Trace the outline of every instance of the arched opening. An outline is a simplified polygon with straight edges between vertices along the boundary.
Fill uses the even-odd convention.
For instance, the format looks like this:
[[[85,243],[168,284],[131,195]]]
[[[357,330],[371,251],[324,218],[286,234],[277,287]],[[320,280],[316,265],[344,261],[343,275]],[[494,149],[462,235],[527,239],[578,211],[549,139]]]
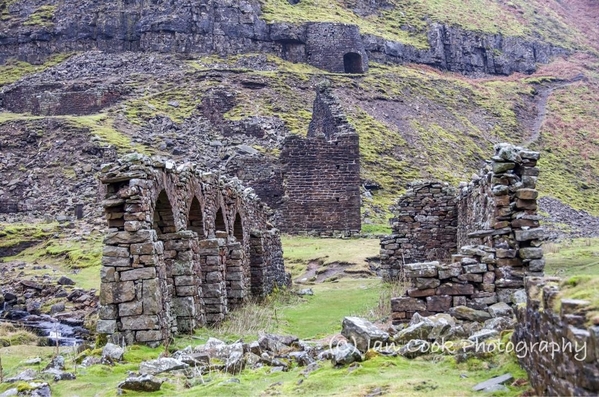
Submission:
[[[345,54],[343,58],[344,60],[344,67],[345,73],[351,73],[355,74],[364,73],[364,69],[362,61],[362,56],[358,53],[350,52]]]
[[[233,228],[233,235],[236,239],[237,241],[242,242],[243,242],[243,230],[242,221],[240,216],[237,212]]]
[[[165,191],[163,190],[159,195],[156,204],[154,214],[153,225],[155,230],[161,234],[172,233],[176,232],[176,228],[174,222],[174,217],[171,204]]]
[[[200,239],[202,239],[205,237],[203,221],[203,214],[198,198],[194,197],[191,204],[188,217],[187,228],[197,233]]]
[[[226,223],[224,215],[221,208],[219,208],[216,214],[215,219],[215,232],[221,231],[222,232],[226,232],[227,228],[226,227]]]

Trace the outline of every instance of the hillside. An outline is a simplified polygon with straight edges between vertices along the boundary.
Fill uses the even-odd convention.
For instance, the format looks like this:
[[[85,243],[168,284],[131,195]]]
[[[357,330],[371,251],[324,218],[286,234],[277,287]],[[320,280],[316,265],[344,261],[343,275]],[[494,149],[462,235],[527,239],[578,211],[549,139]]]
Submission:
[[[289,134],[305,134],[310,120],[315,84],[328,78],[347,115],[360,135],[363,185],[363,217],[367,223],[385,224],[389,207],[412,179],[437,178],[456,184],[478,170],[492,145],[503,140],[525,145],[542,152],[540,192],[575,208],[599,215],[599,146],[597,104],[599,80],[597,5],[591,0],[514,2],[474,1],[338,1],[333,3],[305,0],[293,5],[284,0],[199,5],[164,2],[153,8],[142,2],[133,6],[97,2],[89,6],[102,11],[94,21],[84,18],[88,9],[73,2],[29,1],[12,0],[4,4],[0,26],[2,109],[0,121],[2,151],[0,200],[21,200],[28,209],[44,213],[49,202],[55,215],[65,212],[65,197],[69,206],[83,189],[87,213],[96,211],[94,174],[108,159],[132,150],[195,161],[226,173],[232,173],[249,183],[261,183],[277,172],[277,158],[283,138]],[[358,25],[370,60],[369,73],[358,75],[333,73],[302,63],[292,63],[274,49],[274,30],[311,22],[344,22]],[[549,62],[506,76],[474,72],[479,55],[469,53],[481,40],[487,43],[501,41],[511,52],[502,54],[496,49],[483,54],[487,66],[491,54],[496,70],[517,70],[529,44],[536,60]],[[403,62],[423,55],[435,40],[432,33],[444,31],[442,40],[459,39],[447,46],[443,63],[422,57],[420,64]],[[183,12],[199,6],[199,17],[213,22],[203,34],[191,25]],[[130,38],[122,37],[123,20],[109,20],[116,12],[138,22]],[[243,15],[247,19],[234,31],[224,29]],[[389,48],[405,45],[403,55],[393,56]],[[175,35],[187,48],[172,47]],[[501,58],[510,69],[496,69]],[[259,26],[267,33],[260,39],[256,33]],[[133,52],[122,52],[128,39]],[[444,66],[467,74],[443,71]],[[384,41],[385,50],[373,49]],[[548,52],[539,59],[540,48]],[[107,52],[88,51],[99,47]],[[60,193],[52,186],[64,186]],[[250,33],[239,27],[252,27]]]

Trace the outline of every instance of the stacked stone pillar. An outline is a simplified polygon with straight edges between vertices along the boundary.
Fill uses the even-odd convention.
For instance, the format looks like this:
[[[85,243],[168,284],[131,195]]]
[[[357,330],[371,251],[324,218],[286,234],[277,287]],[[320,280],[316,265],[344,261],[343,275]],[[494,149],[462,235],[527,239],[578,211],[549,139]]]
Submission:
[[[245,285],[244,252],[241,242],[236,241],[234,237],[230,237],[231,240],[227,246],[226,273],[225,278],[226,282],[227,298],[228,309],[233,309],[241,305],[245,301],[247,286]]]
[[[226,243],[224,239],[220,238],[212,238],[201,241],[199,252],[201,273],[202,273],[204,299],[206,318],[207,324],[215,324],[222,321],[227,311],[227,304],[226,287],[224,269],[226,261]]]
[[[205,320],[203,310],[202,292],[199,251],[199,243],[197,234],[192,231],[182,231],[163,236],[165,251],[164,251],[166,274],[169,286],[169,296],[172,296],[171,313],[174,323],[176,323],[178,332],[189,332],[196,327],[204,324]]]

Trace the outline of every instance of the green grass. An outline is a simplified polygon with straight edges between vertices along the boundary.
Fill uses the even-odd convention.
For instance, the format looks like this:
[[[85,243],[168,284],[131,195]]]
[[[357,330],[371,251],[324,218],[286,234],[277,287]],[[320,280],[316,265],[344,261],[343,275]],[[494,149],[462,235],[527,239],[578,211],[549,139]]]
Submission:
[[[389,0],[390,7],[378,10],[372,14],[365,17],[358,16],[352,10],[355,2],[348,0],[340,0],[329,2],[322,0],[304,0],[293,6],[285,0],[261,0],[264,17],[268,22],[287,22],[295,24],[312,21],[348,23],[358,25],[361,32],[412,45],[418,48],[428,47],[426,36],[428,20],[461,27],[466,30],[490,34],[500,33],[506,36],[540,37],[549,42],[569,48],[584,46],[589,47],[592,43],[584,34],[568,25],[563,16],[539,0],[526,1],[522,0],[515,0],[508,2],[496,2],[485,0],[471,0],[466,2],[457,0]]]
[[[557,244],[551,243],[544,245],[546,265],[545,272],[548,275],[554,275],[562,277],[568,277],[576,275],[599,276],[599,239],[584,238],[586,239],[577,239]]]
[[[361,232],[365,234],[382,235],[388,235],[392,234],[392,227],[387,224],[362,224],[362,227]]]
[[[594,324],[599,320],[599,276],[579,275],[570,277],[562,281],[560,285],[560,291],[555,305],[559,305],[559,299],[577,299],[589,301],[588,311],[586,315],[589,325]],[[554,309],[558,310],[558,306]]]
[[[367,263],[366,258],[378,255],[379,247],[379,239],[360,238],[344,239],[333,238],[327,239],[312,237],[290,236],[285,234],[282,239],[285,260],[298,261],[307,262],[311,260],[322,259],[325,265],[334,261],[361,264]]]
[[[33,26],[50,27],[54,25],[53,21],[55,12],[56,10],[56,6],[48,5],[43,5],[36,9],[33,13],[29,15],[28,19],[22,25],[29,26]]]
[[[27,242],[34,240],[43,240],[53,235],[56,231],[57,223],[39,223],[35,224],[3,223],[0,226],[0,248],[12,247],[20,243]]]

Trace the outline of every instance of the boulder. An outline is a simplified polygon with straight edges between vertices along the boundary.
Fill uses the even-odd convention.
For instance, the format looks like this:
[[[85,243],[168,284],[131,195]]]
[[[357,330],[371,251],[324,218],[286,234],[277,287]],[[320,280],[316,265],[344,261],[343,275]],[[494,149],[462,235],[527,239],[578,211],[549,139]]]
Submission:
[[[507,303],[503,302],[498,302],[488,307],[488,311],[492,317],[511,317],[515,314],[513,310]]]
[[[504,375],[492,378],[486,381],[480,383],[476,385],[471,389],[474,391],[484,391],[491,388],[495,387],[497,385],[501,385],[513,379],[512,375],[508,373]]]
[[[107,343],[104,347],[102,351],[102,358],[104,359],[108,359],[114,362],[122,361],[124,353],[124,349],[121,347],[112,343]]]
[[[386,343],[389,338],[389,334],[386,332],[381,330],[368,321],[358,317],[345,317],[343,321],[341,334],[356,346],[360,351],[365,352],[374,346],[374,344],[378,342],[383,344]]]
[[[362,362],[362,356],[359,350],[354,346],[350,344],[343,344],[335,347],[332,351],[333,355],[332,360],[333,364],[337,366],[342,366],[350,364],[354,362]]]
[[[26,369],[15,376],[10,378],[5,379],[4,381],[8,383],[23,382],[31,381],[35,379],[37,375],[36,371],[32,369]]]
[[[237,342],[229,346],[229,355],[226,360],[225,367],[225,371],[231,374],[237,374],[242,371],[245,366],[244,355],[244,351],[243,346],[241,342]]]
[[[118,384],[118,388],[124,390],[128,390],[140,392],[152,392],[160,390],[162,381],[149,374],[145,374],[138,377],[133,376],[129,377],[124,381]]]
[[[139,372],[143,375],[147,374],[151,375],[155,375],[160,373],[183,369],[187,368],[189,366],[182,361],[172,358],[168,357],[164,357],[158,359],[147,361],[141,363]]]
[[[462,320],[482,322],[487,320],[491,318],[491,315],[487,311],[477,310],[470,308],[466,306],[457,306],[450,309],[449,313],[454,317]]]
[[[59,285],[75,285],[75,281],[74,281],[68,277],[64,276],[61,276],[57,281]]]
[[[427,320],[412,325],[398,332],[396,336],[394,337],[394,341],[400,343],[408,343],[413,340],[420,339],[428,339],[429,335],[433,329],[433,323]]]
[[[44,370],[53,369],[64,370],[65,368],[65,362],[64,357],[63,357],[59,355],[55,357],[51,360],[51,361],[44,369]]]
[[[409,340],[409,342],[399,350],[399,354],[407,358],[415,358],[429,353],[430,345],[427,341],[419,339]]]

